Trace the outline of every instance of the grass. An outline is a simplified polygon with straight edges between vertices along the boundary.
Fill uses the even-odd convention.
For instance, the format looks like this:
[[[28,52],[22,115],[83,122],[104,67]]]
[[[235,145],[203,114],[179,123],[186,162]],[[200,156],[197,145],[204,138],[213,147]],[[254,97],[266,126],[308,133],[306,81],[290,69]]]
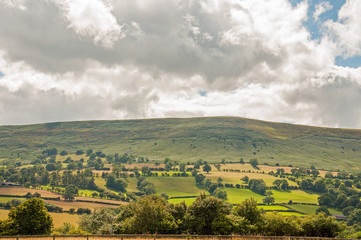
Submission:
[[[285,191],[272,190],[273,194],[272,196],[275,198],[275,202],[278,203],[288,203],[289,200],[292,200],[294,202],[309,203],[318,203],[317,199],[320,195],[307,193],[300,190],[294,190],[285,192]],[[235,204],[239,203],[244,200],[248,198],[254,198],[258,203],[262,203],[264,201],[262,201],[265,196],[263,196],[252,191],[248,189],[226,188],[225,187],[225,191],[227,192],[229,202]]]
[[[318,199],[319,195],[317,194],[313,194],[305,192],[300,190],[284,191],[273,190],[273,196],[275,199],[277,203],[288,203],[290,199],[291,200],[294,202],[307,203],[318,203],[317,197]]]
[[[359,159],[361,148],[358,143],[361,136],[361,130],[333,129],[260,121],[242,118],[230,117],[209,117],[205,118],[165,119],[126,120],[120,121],[88,121],[52,123],[18,126],[0,126],[0,137],[2,141],[0,148],[0,159],[30,161],[40,154],[45,146],[50,148],[55,147],[60,151],[67,150],[74,159],[83,156],[74,156],[75,151],[79,149],[89,149],[100,150],[106,153],[126,153],[146,157],[153,161],[163,161],[166,156],[179,162],[192,162],[203,159],[211,163],[220,162],[223,158],[228,162],[239,162],[241,157],[246,161],[256,157],[260,163],[267,163],[271,165],[278,163],[282,166],[288,166],[291,161],[293,166],[309,167],[314,164],[317,169],[350,170],[356,170],[361,169]]]
[[[169,199],[168,202],[175,204],[176,204],[180,203],[184,201],[186,205],[191,205],[194,201],[197,198],[176,198],[174,199]]]
[[[290,208],[303,213],[306,214],[315,214],[317,209],[320,207],[318,206],[310,205],[306,205],[294,204],[293,205],[289,205]],[[341,214],[343,213],[339,211],[331,208],[327,209],[329,210],[331,214]]]
[[[305,215],[297,212],[277,212],[280,214],[286,216],[303,216]]]
[[[165,193],[170,197],[174,197],[193,196],[199,195],[202,192],[204,192],[204,190],[200,189],[195,185],[195,181],[193,177],[150,177],[148,178],[147,178],[149,182],[153,183],[155,186],[156,191],[158,194]]]
[[[227,188],[226,189],[225,187],[225,191],[227,192],[228,200],[229,203],[236,204],[240,203],[246,199],[250,198],[254,198],[258,203],[262,203],[262,199],[265,197],[260,195],[256,193],[255,193],[248,189]]]
[[[270,211],[285,210],[289,210],[288,208],[280,205],[259,205],[258,208],[261,208],[265,210],[266,211]]]
[[[0,197],[0,203],[5,203],[11,201],[12,199],[16,199],[22,201],[26,201],[26,198],[20,198],[6,197]]]

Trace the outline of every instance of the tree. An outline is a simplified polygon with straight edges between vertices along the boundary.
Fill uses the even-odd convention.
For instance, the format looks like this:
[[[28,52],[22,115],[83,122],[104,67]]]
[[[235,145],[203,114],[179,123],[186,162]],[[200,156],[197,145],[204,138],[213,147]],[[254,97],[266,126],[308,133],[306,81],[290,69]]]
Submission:
[[[72,185],[68,185],[65,190],[64,195],[64,199],[69,200],[73,200],[76,194],[78,194],[78,187],[75,187],[77,186],[70,184]]]
[[[281,187],[282,190],[287,190],[289,185],[288,181],[285,179],[283,179],[280,187]]]
[[[213,193],[212,195],[215,197],[216,197],[223,200],[227,200],[227,192],[221,189],[216,189]]]
[[[281,187],[282,181],[281,179],[276,179],[275,182],[274,180],[272,184],[278,189],[282,188]]]
[[[215,167],[219,172],[221,168],[221,164],[214,164]]]
[[[253,158],[255,159],[251,159],[250,162],[250,164],[253,168],[258,169],[258,167],[259,163],[257,159]]]
[[[330,216],[331,215],[329,210],[328,210],[327,206],[320,206],[320,207],[316,209],[316,214],[323,212],[324,213],[328,216]]]
[[[15,208],[11,208],[8,219],[6,220],[5,235],[37,235],[50,234],[53,227],[53,222],[51,216],[47,212],[43,200],[36,198],[31,198],[26,201],[20,205]]]
[[[249,184],[250,189],[253,191],[258,193],[262,195],[265,195],[265,193],[267,189],[266,185],[263,179],[251,179],[248,184]]]
[[[182,172],[185,172],[186,168],[186,164],[185,163],[181,163],[179,166],[179,170]]]
[[[338,236],[345,228],[344,224],[337,222],[335,218],[327,216],[325,213],[320,213],[316,215],[307,215],[301,223],[301,227],[303,230],[302,235],[306,236],[319,237],[323,237],[334,238]]]
[[[248,176],[244,176],[244,177],[240,179],[246,183],[248,183],[249,179],[249,177]]]
[[[299,224],[297,220],[293,218],[283,216],[277,212],[273,212],[266,214],[264,217],[263,234],[267,236],[296,236],[300,234],[301,229]]]
[[[209,171],[211,171],[212,167],[211,169],[211,165],[210,167],[207,163],[203,168],[203,171],[207,172],[208,175]]]
[[[174,218],[170,212],[170,207],[167,201],[163,198],[156,195],[150,195],[142,198],[135,202],[130,203],[125,210],[130,217],[124,220],[121,225],[124,233],[133,233],[137,234],[152,233],[150,234],[159,233],[174,233],[176,228],[176,224]]]
[[[204,184],[204,182],[205,176],[202,174],[197,174],[195,177],[195,179],[196,185],[200,185],[200,186]]]
[[[262,223],[263,220],[262,215],[263,212],[257,206],[257,202],[255,199],[251,198],[250,199],[246,199],[239,204],[234,208],[234,214],[238,216],[243,217],[248,221],[248,223],[254,225],[252,224]]]
[[[97,208],[89,215],[85,215],[81,216],[80,221],[80,227],[85,231],[92,234],[114,234],[116,230],[116,225],[117,223],[116,218],[119,211],[120,210],[109,208]]]
[[[207,196],[204,194],[199,195],[188,209],[186,217],[186,221],[190,232],[196,234],[204,234],[208,235],[213,234],[220,234],[220,226],[226,221],[226,217],[230,212],[230,208],[228,204],[221,200],[212,196]]]
[[[269,205],[275,202],[275,201],[274,197],[270,196],[265,196],[267,197],[263,198],[263,203]]]

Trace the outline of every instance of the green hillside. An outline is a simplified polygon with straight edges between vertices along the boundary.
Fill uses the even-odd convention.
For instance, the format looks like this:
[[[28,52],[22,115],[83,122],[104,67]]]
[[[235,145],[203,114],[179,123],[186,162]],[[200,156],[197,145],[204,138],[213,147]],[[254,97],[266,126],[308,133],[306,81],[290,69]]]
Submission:
[[[211,162],[218,162],[222,160],[237,162],[242,158],[246,161],[256,157],[260,163],[300,166],[308,167],[313,164],[319,169],[338,169],[357,170],[361,168],[361,130],[323,128],[261,121],[234,117],[209,117],[207,118],[165,119],[131,120],[113,121],[88,121],[53,123],[19,126],[0,126],[0,158],[30,160],[36,158],[44,148],[56,147],[59,151],[63,150],[74,152],[79,149],[88,149],[101,150],[106,153],[126,153],[146,157],[151,160],[160,161],[166,157],[183,162],[190,162],[202,159]]]

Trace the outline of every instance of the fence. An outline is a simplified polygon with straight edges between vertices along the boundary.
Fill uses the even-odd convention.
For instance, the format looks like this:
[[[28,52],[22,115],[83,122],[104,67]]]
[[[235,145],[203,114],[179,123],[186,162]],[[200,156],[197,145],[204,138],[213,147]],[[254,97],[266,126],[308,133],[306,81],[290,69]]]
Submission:
[[[334,238],[310,237],[303,237],[281,236],[251,236],[229,235],[161,235],[127,234],[122,234],[118,235],[50,235],[28,236],[0,236],[0,240],[158,240],[188,240],[192,239],[197,240],[334,240]],[[343,239],[339,238],[338,240],[351,240],[349,239]]]

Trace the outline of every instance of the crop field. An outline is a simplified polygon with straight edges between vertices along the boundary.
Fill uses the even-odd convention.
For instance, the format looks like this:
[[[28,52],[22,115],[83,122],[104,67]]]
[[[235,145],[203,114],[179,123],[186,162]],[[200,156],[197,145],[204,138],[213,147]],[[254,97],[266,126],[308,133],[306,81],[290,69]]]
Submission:
[[[63,223],[68,222],[72,224],[77,225],[79,221],[80,216],[76,214],[62,213],[48,213],[52,216],[53,220],[54,227],[59,227],[63,225]],[[10,211],[11,210],[0,209],[0,220],[3,220],[7,218]]]
[[[150,177],[149,176],[148,181],[154,184],[156,189],[156,192],[160,194],[164,192],[165,193],[169,196],[171,197],[180,196],[178,197],[185,196],[194,196],[198,195],[202,192],[204,192],[205,191],[200,189],[195,185],[195,181],[193,177]]]

